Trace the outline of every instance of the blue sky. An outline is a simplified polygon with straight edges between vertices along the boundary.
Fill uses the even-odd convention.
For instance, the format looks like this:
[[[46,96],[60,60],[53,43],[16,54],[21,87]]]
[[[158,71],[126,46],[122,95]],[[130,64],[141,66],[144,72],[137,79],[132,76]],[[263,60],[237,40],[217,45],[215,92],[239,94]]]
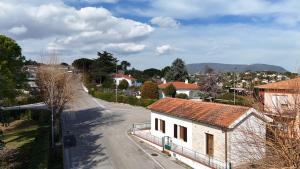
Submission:
[[[210,62],[248,64],[261,63],[280,65],[291,71],[296,72],[300,66],[300,0],[253,0],[249,1],[241,0],[230,1],[226,0],[174,0],[170,1],[160,0],[38,0],[0,0],[0,33],[14,38],[22,47],[24,56],[39,60],[41,55],[47,55],[55,50],[63,61],[71,63],[75,59],[82,57],[95,58],[97,51],[106,50],[112,53],[121,60],[128,60],[135,68],[144,69],[152,67],[159,68],[169,65],[175,58],[180,57],[187,63]]]

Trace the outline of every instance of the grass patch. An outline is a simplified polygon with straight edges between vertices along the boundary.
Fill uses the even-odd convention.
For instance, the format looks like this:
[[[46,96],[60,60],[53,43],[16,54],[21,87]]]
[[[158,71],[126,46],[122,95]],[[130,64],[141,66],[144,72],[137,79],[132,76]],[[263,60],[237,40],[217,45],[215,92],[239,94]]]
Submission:
[[[37,132],[37,131],[39,127],[38,123],[34,121],[22,121],[19,125],[14,128],[6,130],[5,129],[4,136],[4,141],[6,145],[6,148],[12,149],[16,149],[20,148],[25,145],[29,143],[33,142],[38,133]]]
[[[4,131],[4,136],[5,148],[10,151],[14,152],[12,156],[0,161],[0,169],[4,168],[5,169],[50,169],[50,162],[53,168],[58,168],[56,169],[62,168],[62,161],[51,158],[50,143],[50,133],[51,129],[48,122],[41,122],[33,120],[21,120],[21,122],[14,126]],[[62,152],[60,156],[62,156]]]

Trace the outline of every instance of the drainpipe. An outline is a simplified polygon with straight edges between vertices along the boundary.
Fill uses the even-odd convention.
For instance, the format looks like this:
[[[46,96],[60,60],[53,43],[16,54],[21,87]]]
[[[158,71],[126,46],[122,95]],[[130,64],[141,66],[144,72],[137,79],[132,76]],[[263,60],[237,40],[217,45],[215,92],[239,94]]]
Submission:
[[[225,159],[226,169],[229,167],[227,167],[228,157],[228,150],[227,149],[228,147],[227,140],[228,142],[227,137],[227,130],[226,129],[224,130],[225,134]]]

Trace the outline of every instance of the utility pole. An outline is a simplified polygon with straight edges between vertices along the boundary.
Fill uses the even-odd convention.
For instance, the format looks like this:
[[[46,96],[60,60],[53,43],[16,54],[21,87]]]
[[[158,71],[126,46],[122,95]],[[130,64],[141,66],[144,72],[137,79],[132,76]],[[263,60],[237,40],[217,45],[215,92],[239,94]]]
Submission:
[[[53,88],[53,84],[51,87],[51,92],[50,96],[51,102],[51,147],[54,148],[54,116],[53,101],[53,91],[54,93]],[[51,83],[53,83],[52,81]]]
[[[236,103],[236,83],[235,74],[235,70],[233,74],[234,76],[234,106]],[[236,71],[236,66],[235,69]]]
[[[117,80],[115,80],[115,87],[116,85],[115,91],[116,103],[118,102],[117,95],[118,89]],[[117,65],[117,60],[116,63],[116,76],[118,74]]]

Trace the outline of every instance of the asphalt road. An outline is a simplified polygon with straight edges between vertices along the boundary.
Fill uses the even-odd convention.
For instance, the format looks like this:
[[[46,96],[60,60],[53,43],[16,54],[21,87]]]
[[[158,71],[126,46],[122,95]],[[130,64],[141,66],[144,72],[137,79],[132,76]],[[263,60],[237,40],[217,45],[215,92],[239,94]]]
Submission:
[[[144,108],[121,104],[111,103],[96,99],[87,94],[82,88],[81,84],[76,84],[76,92],[74,101],[70,104],[62,116],[63,124],[63,131],[64,135],[73,135],[76,140],[76,143],[64,149],[64,169],[91,169],[95,168],[100,169],[139,169],[168,168],[184,168],[169,159],[159,156],[154,158],[149,154],[154,151],[138,145],[132,138],[128,136],[127,131],[133,123],[149,121],[150,119],[150,112]]]

